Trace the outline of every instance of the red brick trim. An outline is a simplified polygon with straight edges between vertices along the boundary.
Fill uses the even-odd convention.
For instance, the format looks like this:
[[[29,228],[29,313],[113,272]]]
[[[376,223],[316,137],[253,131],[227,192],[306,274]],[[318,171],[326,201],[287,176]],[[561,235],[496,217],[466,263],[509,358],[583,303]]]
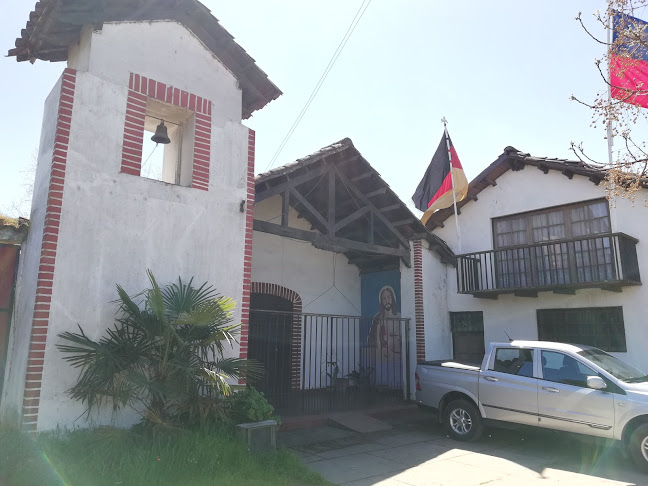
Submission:
[[[291,389],[300,389],[301,381],[302,340],[302,299],[296,292],[276,284],[256,282],[252,282],[251,289],[251,293],[267,294],[283,298],[291,302],[293,306],[293,313],[291,333]]]
[[[30,431],[36,431],[37,427],[45,350],[48,331],[53,284],[65,175],[77,70],[66,68],[62,75],[53,154],[48,190],[38,276],[26,374],[22,408],[22,420],[24,428]]]
[[[249,310],[250,306],[251,273],[252,255],[253,227],[254,210],[255,188],[254,175],[255,153],[255,131],[249,128],[248,139],[247,190],[245,209],[245,229],[244,252],[243,283],[243,289],[241,307],[241,324],[242,322],[240,341],[240,358],[247,359],[248,355]],[[240,379],[238,384],[245,384],[245,379]]]
[[[212,126],[211,122],[212,104],[209,100],[140,75],[132,73],[130,75],[124,131],[122,155],[121,172],[137,176],[141,176],[142,151],[144,132],[144,127],[147,99],[154,99],[193,111],[195,115],[194,150],[192,165],[192,182],[191,187],[207,191],[209,183],[211,140]]]
[[[414,260],[414,285],[415,307],[415,325],[416,347],[416,353],[417,361],[425,360],[426,356],[425,345],[424,308],[423,278],[422,263],[422,240],[413,240]]]

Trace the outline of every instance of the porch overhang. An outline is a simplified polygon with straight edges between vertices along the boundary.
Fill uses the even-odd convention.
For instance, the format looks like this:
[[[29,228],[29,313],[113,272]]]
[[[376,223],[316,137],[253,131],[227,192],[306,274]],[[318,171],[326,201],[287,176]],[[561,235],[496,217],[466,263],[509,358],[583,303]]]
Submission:
[[[281,213],[275,216],[281,222],[254,220],[254,230],[309,242],[318,248],[342,253],[363,272],[398,268],[401,261],[407,268],[411,266],[410,240],[427,239],[431,249],[439,254],[443,263],[455,263],[454,255],[444,241],[429,232],[356,149],[348,138],[322,149],[308,157],[257,176],[256,183],[255,205],[273,197],[281,198]],[[289,224],[290,207],[310,224],[310,229],[295,228]]]

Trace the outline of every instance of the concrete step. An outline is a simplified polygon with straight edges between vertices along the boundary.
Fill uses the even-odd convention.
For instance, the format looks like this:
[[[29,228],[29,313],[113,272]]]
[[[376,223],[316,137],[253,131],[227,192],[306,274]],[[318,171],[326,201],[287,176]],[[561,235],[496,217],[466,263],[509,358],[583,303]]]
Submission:
[[[365,434],[368,433],[388,430],[392,429],[392,425],[372,417],[360,411],[355,411],[353,412],[345,412],[330,414],[329,418],[332,422],[359,433]]]

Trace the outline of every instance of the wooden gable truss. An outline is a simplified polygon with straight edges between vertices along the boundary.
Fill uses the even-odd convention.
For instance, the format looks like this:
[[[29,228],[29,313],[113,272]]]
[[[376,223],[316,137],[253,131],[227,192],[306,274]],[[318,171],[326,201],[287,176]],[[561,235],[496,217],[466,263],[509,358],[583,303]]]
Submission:
[[[344,253],[352,264],[356,265],[364,272],[398,268],[399,261],[409,267],[412,263],[409,240],[427,232],[421,223],[389,188],[379,175],[357,151],[350,140],[346,139],[324,149],[309,157],[257,177],[255,203],[258,204],[272,197],[280,196],[282,202],[280,223],[255,219],[254,230],[309,242],[318,249]],[[310,231],[289,225],[289,210],[291,206],[303,218],[310,222]],[[449,250],[446,259],[449,263],[453,256]],[[442,241],[438,240],[436,244],[447,249]]]

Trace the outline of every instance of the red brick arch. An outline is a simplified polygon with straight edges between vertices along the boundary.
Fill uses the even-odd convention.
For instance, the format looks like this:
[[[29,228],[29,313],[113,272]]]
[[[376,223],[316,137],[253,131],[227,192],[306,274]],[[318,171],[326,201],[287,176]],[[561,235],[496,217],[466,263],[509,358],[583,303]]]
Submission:
[[[265,294],[280,297],[291,302],[293,306],[293,314],[291,334],[291,389],[300,389],[302,346],[302,328],[302,298],[294,291],[276,284],[257,282],[251,282],[251,294]]]

